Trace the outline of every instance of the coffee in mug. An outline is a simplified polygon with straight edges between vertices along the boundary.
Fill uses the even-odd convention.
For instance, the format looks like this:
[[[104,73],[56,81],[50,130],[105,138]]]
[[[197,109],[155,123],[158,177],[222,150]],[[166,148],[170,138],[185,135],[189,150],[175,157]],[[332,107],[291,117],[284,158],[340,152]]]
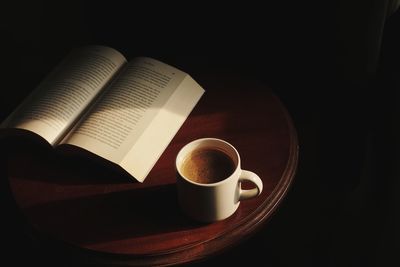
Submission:
[[[198,221],[205,222],[211,222],[224,219],[232,215],[237,209],[241,201],[255,197],[261,194],[263,186],[262,181],[258,175],[253,172],[241,169],[241,162],[239,154],[233,146],[224,140],[213,138],[201,138],[193,141],[185,145],[179,152],[176,158],[177,181],[178,197],[180,206],[184,212],[190,217]],[[251,189],[241,189],[241,183],[245,181],[252,183],[255,187]]]
[[[234,172],[235,168],[235,164],[233,160],[227,154],[220,150],[212,147],[204,147],[193,151],[184,159],[181,170],[183,175],[187,178],[194,182],[207,184],[214,183],[221,181],[227,178]]]

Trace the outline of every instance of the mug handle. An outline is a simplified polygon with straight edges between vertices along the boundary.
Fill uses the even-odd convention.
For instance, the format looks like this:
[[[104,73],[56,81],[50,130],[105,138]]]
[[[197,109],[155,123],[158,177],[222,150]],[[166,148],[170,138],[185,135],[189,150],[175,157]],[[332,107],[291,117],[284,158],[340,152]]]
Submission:
[[[262,181],[258,175],[250,171],[244,170],[242,170],[239,180],[239,182],[246,181],[253,183],[256,187],[248,190],[241,189],[241,186],[239,189],[239,201],[249,199],[257,196],[261,194],[263,188],[263,184]]]

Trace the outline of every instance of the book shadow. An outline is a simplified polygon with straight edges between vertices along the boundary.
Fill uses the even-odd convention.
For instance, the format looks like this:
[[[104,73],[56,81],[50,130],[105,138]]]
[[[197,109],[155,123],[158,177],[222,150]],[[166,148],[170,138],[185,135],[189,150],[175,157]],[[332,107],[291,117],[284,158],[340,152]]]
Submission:
[[[205,226],[190,219],[182,213],[178,204],[176,188],[175,183],[171,183],[172,179],[161,185],[150,183],[142,184],[134,181],[131,177],[125,176],[111,167],[90,158],[60,154],[51,147],[43,144],[42,140],[16,137],[1,141],[5,149],[1,152],[7,159],[8,175],[12,182],[18,189],[17,193],[22,200],[20,204],[27,219],[38,228],[40,234],[92,249],[110,244],[121,242],[130,242],[129,239],[145,239],[149,236],[163,236],[176,235],[180,238],[185,236],[188,230]],[[28,200],[41,195],[45,194],[41,201],[32,202]]]
[[[174,234],[175,238],[182,238],[187,234],[187,230],[204,226],[204,224],[195,222],[188,218],[182,213],[178,204],[176,188],[175,184],[156,186],[109,193],[55,201],[35,205],[25,210],[27,216],[50,235],[84,247],[93,248],[104,246],[120,240],[127,242],[131,239],[152,236]]]
[[[84,153],[78,149],[74,152],[68,151],[68,149],[54,149],[42,139],[34,135],[24,135],[23,137],[19,136],[7,137],[2,140],[2,157],[7,159],[7,165],[9,176],[19,179],[36,180],[55,184],[76,185],[107,184],[119,184],[137,182],[129,174],[117,166],[105,160],[88,153]]]

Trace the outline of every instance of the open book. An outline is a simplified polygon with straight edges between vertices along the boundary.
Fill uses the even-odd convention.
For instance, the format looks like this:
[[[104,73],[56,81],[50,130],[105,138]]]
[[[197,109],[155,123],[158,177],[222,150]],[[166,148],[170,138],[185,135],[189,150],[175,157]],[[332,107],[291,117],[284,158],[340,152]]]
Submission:
[[[17,109],[1,124],[1,128],[15,128],[33,132],[41,137],[54,147],[65,145],[79,147],[111,162],[121,167],[138,181],[143,181],[205,91],[187,74],[173,67],[151,58],[141,57],[135,58],[128,62],[123,55],[114,49],[103,46],[87,46],[73,51],[48,75]]]

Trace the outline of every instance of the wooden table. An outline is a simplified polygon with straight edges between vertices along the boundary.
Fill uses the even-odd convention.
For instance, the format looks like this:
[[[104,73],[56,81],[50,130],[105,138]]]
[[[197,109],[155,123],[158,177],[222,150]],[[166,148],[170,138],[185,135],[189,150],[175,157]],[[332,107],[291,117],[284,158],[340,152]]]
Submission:
[[[29,222],[36,236],[51,245],[68,248],[86,262],[116,263],[134,266],[151,266],[170,265],[190,262],[210,256],[240,242],[243,238],[255,233],[271,216],[286,194],[295,174],[298,157],[298,145],[296,133],[290,117],[282,104],[269,88],[263,84],[227,75],[216,78],[211,75],[199,81],[207,91],[165,151],[143,184],[131,181],[126,177],[108,167],[93,161],[62,156],[49,149],[21,140],[16,141],[9,154],[8,170],[11,189],[18,206]],[[214,137],[224,139],[233,144],[241,155],[243,168],[256,172],[263,179],[264,189],[259,197],[242,202],[237,212],[226,220],[209,224],[196,223],[185,217],[179,209],[176,197],[174,160],[179,149],[191,140],[203,137]]]

